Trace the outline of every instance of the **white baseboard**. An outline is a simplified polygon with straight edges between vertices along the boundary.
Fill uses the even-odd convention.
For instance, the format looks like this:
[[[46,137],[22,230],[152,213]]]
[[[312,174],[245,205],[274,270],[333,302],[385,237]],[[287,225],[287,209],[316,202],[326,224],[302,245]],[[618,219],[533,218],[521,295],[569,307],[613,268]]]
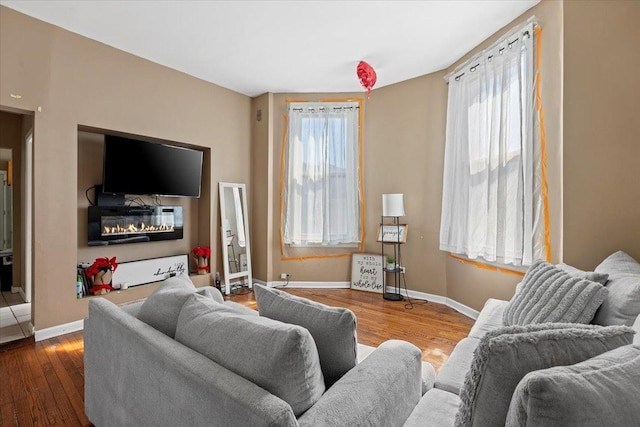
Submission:
[[[471,308],[452,299],[433,294],[410,290],[404,292],[400,292],[406,297],[407,295],[412,298],[424,300],[445,305],[472,319],[477,319],[479,312]],[[266,282],[258,279],[253,279],[253,283],[261,284],[268,287],[283,288],[281,287],[294,288],[341,289],[350,287],[350,282],[295,282],[275,281]],[[39,341],[65,334],[82,330],[84,325],[84,319],[44,329],[35,331],[35,341]],[[387,291],[393,291],[390,287]]]
[[[452,299],[448,298],[447,299],[446,305],[461,313],[474,320],[477,320],[479,313],[478,311],[467,306]]]
[[[69,333],[78,331],[83,330],[84,320],[76,321],[39,330],[35,330],[35,342],[39,341],[44,340]]]
[[[300,281],[273,281],[274,287],[282,287],[284,286],[288,288],[308,288],[331,289],[341,289],[350,288],[350,281],[342,282],[322,282]]]
[[[271,281],[267,282],[259,279],[253,279],[253,282],[267,287],[278,288],[305,288],[328,289],[346,289],[350,288],[350,282],[322,282],[300,281]]]
[[[449,298],[433,294],[410,290],[404,292],[401,288],[400,293],[406,297],[407,295],[412,298],[424,300],[445,305],[474,320],[478,318],[479,312],[459,302]],[[277,281],[267,282],[253,278],[254,282],[270,287],[274,287],[279,288],[283,287],[294,288],[322,288],[326,289],[337,288],[350,288],[350,282],[293,282]],[[387,287],[387,292],[395,292],[395,288]]]
[[[406,291],[402,290],[399,292],[406,297],[407,295],[412,298],[424,300],[445,305],[451,308],[472,319],[476,320],[479,314],[479,312],[459,302],[449,298],[433,294],[410,290]],[[395,292],[392,288],[388,288],[388,291]]]

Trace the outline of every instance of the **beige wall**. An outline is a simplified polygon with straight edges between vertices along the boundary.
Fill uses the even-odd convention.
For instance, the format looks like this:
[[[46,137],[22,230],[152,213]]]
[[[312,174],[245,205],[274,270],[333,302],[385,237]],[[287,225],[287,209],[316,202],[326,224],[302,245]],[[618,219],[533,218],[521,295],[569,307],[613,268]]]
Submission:
[[[637,73],[640,68],[640,31],[638,25],[640,21],[640,1],[590,1],[586,2],[565,2],[564,7],[564,181],[564,261],[582,268],[593,268],[608,255],[617,250],[624,250],[640,261],[640,80]]]
[[[409,224],[408,243],[402,247],[403,262],[407,269],[407,284],[410,289],[441,295],[446,294],[445,269],[445,255],[438,250],[438,242],[445,115],[446,105],[446,87],[442,73],[436,73],[375,90],[370,99],[364,99],[363,146],[366,233],[365,252],[380,253],[381,249],[375,238],[380,220],[381,210],[381,197],[383,193],[401,192],[405,193],[405,206],[407,214],[402,221]],[[364,93],[317,94],[274,94],[272,111],[273,121],[269,172],[272,183],[265,179],[254,180],[255,192],[267,194],[271,185],[271,208],[267,208],[271,216],[271,233],[263,227],[257,232],[265,233],[271,242],[269,246],[272,256],[272,273],[265,280],[279,280],[280,273],[288,273],[292,282],[348,282],[351,275],[351,257],[295,260],[283,260],[280,247],[280,183],[282,144],[285,122],[286,100],[363,99]],[[287,255],[294,257],[328,254],[332,252],[298,248]],[[263,156],[254,152],[254,160]],[[259,98],[254,101],[254,110],[257,106]]]
[[[509,299],[520,276],[483,270],[452,259],[438,249],[441,203],[447,94],[447,87],[443,78],[456,64],[450,69],[374,90],[370,99],[364,101],[364,157],[366,236],[365,252],[380,253],[380,245],[374,241],[381,214],[381,197],[382,193],[399,192],[405,193],[405,206],[407,214],[403,219],[409,226],[408,242],[403,247],[403,262],[407,269],[407,286],[412,290],[450,297],[479,311],[487,298],[493,297]],[[535,14],[543,29],[543,68],[542,95],[545,112],[548,153],[551,223],[552,255],[554,260],[559,260],[561,253],[561,155],[562,151],[561,140],[562,70],[562,2],[544,1],[533,9],[508,25],[466,56],[462,61],[490,45],[512,27]],[[279,280],[279,273],[290,273],[292,281],[348,281],[350,276],[350,258],[314,259],[299,261],[284,261],[280,259],[279,232],[280,228],[279,189],[280,160],[286,99],[309,100],[362,97],[364,93],[343,93],[339,94],[274,94],[273,161],[272,177],[274,181],[272,250],[274,254],[273,268],[274,280]]]
[[[74,289],[75,268],[79,259],[78,186],[78,126],[114,130],[211,149],[211,163],[205,165],[205,172],[210,169],[209,178],[202,188],[212,196],[198,207],[198,244],[212,244],[215,271],[220,269],[217,185],[219,181],[250,182],[250,98],[153,63],[31,18],[4,7],[0,7],[0,105],[34,112],[34,325],[37,330],[78,320],[86,316],[89,298],[76,301]],[[150,286],[134,292],[111,295],[112,299],[135,298],[152,290]],[[131,245],[140,258],[146,258],[148,245]],[[22,94],[20,101],[9,96],[11,92]]]
[[[249,193],[250,207],[250,222],[252,273],[254,278],[267,282],[273,280],[272,270],[273,266],[273,254],[272,247],[273,233],[272,228],[273,214],[273,176],[272,171],[274,167],[273,160],[273,94],[268,93],[252,99],[251,112],[252,133],[251,160],[251,186],[254,190]],[[258,122],[258,114],[262,115]]]

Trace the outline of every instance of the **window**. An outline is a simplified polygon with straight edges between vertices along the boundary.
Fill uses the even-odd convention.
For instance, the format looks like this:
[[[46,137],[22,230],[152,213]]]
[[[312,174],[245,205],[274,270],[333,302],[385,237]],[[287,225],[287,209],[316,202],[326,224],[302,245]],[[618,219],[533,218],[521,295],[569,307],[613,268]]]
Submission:
[[[282,236],[284,244],[308,246],[334,246],[360,243],[362,233],[361,225],[360,126],[359,102],[289,103],[283,182]]]
[[[501,264],[530,265],[533,260],[544,256],[544,245],[540,245],[542,204],[540,166],[540,145],[534,104],[535,86],[534,39],[533,23],[528,24],[472,60],[449,79],[442,213],[440,235],[440,248],[450,252]]]

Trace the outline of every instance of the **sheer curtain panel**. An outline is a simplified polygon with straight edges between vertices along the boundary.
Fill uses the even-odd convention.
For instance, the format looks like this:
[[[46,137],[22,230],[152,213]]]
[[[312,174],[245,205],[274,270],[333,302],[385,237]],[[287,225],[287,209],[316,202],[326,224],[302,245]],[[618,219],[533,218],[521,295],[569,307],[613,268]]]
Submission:
[[[449,79],[442,209],[440,236],[440,249],[472,258],[482,258],[487,261],[515,265],[529,265],[537,254],[533,253],[534,229],[540,207],[540,194],[536,189],[534,172],[538,149],[534,129],[534,80],[535,76],[533,24],[529,23],[451,74]]]
[[[361,240],[361,225],[359,168],[360,160],[359,131],[359,102],[306,102],[288,104],[288,126],[286,144],[283,195],[283,243],[291,245],[318,246],[332,246],[346,244],[358,244]]]

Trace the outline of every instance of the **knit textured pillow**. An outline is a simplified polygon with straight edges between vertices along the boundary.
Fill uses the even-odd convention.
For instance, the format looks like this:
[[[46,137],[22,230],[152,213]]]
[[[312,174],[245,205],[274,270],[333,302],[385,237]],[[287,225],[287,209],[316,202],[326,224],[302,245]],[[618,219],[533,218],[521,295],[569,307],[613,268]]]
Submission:
[[[640,426],[640,347],[626,345],[573,365],[554,367],[530,372],[519,383],[513,395],[505,426],[512,427],[537,426],[558,427]]]
[[[491,331],[484,335],[474,352],[472,363],[466,375],[464,384],[460,392],[460,405],[456,416],[455,427],[471,427],[504,426],[513,393],[521,379],[530,372],[551,367],[573,365],[622,346],[630,344],[634,333],[631,328],[623,326],[610,326],[606,327],[591,325],[547,323],[536,325],[503,327]]]
[[[608,291],[602,284],[572,276],[553,265],[539,259],[533,263],[527,272],[521,284],[517,289],[515,294],[508,304],[503,315],[504,325],[525,325],[539,323],[588,323],[593,319],[594,315],[607,296]]]

